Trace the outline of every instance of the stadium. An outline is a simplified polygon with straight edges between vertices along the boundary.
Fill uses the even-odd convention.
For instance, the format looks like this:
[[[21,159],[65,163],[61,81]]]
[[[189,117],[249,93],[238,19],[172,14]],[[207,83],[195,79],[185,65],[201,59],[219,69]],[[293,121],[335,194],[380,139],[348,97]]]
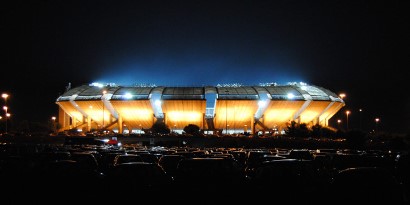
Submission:
[[[60,131],[75,129],[81,132],[89,132],[93,130],[110,130],[115,133],[128,134],[134,133],[142,134],[157,122],[164,122],[174,133],[183,133],[183,128],[190,124],[198,125],[204,134],[218,134],[262,133],[270,132],[276,134],[282,134],[290,122],[305,123],[309,126],[318,125],[329,127],[328,122],[345,104],[342,98],[329,90],[318,86],[308,85],[304,83],[289,83],[285,85],[279,85],[275,83],[260,84],[256,86],[244,86],[237,84],[195,87],[171,87],[151,85],[122,86],[111,83],[107,84],[91,83],[73,88],[69,85],[64,93],[56,99],[56,103],[59,107],[59,113],[58,122],[61,126]]]

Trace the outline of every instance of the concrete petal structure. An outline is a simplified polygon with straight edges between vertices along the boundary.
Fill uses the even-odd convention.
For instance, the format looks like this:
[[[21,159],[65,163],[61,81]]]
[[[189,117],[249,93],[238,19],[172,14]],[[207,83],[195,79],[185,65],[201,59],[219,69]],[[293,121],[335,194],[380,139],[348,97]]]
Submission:
[[[69,89],[55,101],[60,109],[58,122],[63,126],[61,130],[78,129],[84,132],[107,129],[119,133],[142,133],[144,129],[151,128],[154,123],[159,120],[165,123],[172,131],[182,133],[183,128],[189,124],[198,125],[205,133],[222,134],[234,134],[248,132],[254,133],[260,131],[282,133],[290,122],[305,123],[309,126],[318,124],[326,127],[330,118],[334,115],[345,105],[344,100],[334,93],[322,87],[298,83],[291,83],[286,85],[269,84],[265,86],[221,86],[187,87],[139,86],[119,86],[114,84],[100,85],[90,84]]]

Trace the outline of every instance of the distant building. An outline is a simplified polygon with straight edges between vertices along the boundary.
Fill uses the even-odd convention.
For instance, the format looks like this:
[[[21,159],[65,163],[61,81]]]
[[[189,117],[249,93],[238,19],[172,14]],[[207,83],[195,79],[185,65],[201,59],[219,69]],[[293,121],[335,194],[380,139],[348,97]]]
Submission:
[[[93,84],[81,86],[69,89],[56,100],[60,110],[58,122],[63,126],[61,130],[78,129],[84,132],[95,130],[111,130],[118,133],[143,133],[143,129],[149,129],[157,121],[163,122],[174,132],[182,133],[183,128],[189,124],[198,125],[205,133],[222,134],[252,133],[259,132],[283,132],[291,121],[299,123],[305,123],[309,126],[318,124],[324,126],[328,126],[328,122],[346,103],[336,94],[322,87],[298,83],[293,83],[286,85],[269,84],[254,86],[231,85],[196,87],[167,87],[151,85],[127,86]]]

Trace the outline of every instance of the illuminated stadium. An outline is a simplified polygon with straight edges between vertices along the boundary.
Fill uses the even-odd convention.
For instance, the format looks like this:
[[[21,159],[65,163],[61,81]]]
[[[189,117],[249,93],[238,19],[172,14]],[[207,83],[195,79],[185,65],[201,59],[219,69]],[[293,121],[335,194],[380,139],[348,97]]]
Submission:
[[[329,119],[339,111],[346,103],[336,94],[324,88],[303,83],[290,83],[286,85],[279,85],[275,83],[261,84],[257,86],[244,86],[236,84],[196,87],[170,87],[150,85],[126,86],[121,86],[114,84],[101,84],[93,83],[73,88],[68,87],[65,93],[60,96],[56,101],[59,106],[59,116],[58,121],[61,126],[61,130],[77,129],[83,132],[95,130],[110,130],[117,133],[129,134],[134,133],[143,133],[157,122],[164,122],[173,132],[182,133],[185,126],[192,124],[199,126],[205,134],[231,134],[265,132],[283,133],[290,122],[305,123],[309,126],[318,124],[327,127]]]

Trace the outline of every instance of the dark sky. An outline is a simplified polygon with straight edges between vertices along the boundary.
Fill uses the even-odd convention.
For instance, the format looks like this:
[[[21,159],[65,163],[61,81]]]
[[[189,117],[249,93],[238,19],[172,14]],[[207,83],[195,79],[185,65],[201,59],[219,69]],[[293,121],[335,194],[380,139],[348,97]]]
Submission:
[[[410,133],[410,107],[406,71],[409,67],[409,39],[408,5],[403,1],[392,0],[384,1],[338,1],[334,0],[312,1],[285,0],[271,1],[225,1],[221,0],[159,1],[107,1],[103,0],[89,1],[54,0],[46,1],[16,1],[1,5],[1,71],[0,92],[7,92],[11,95],[7,102],[15,125],[21,120],[46,121],[57,114],[58,107],[55,101],[69,83],[74,87],[95,82],[116,83],[122,85],[145,83],[168,86],[191,86],[214,85],[221,83],[240,83],[244,85],[257,85],[262,82],[275,82],[281,84],[300,81],[326,88],[338,94],[343,92],[347,94],[345,110],[350,110],[349,123],[350,128],[359,128],[360,122],[365,129],[374,129],[376,116],[380,118],[380,129],[395,133]],[[340,113],[332,119],[341,118],[346,121],[346,114]],[[359,108],[363,109],[360,121]]]

